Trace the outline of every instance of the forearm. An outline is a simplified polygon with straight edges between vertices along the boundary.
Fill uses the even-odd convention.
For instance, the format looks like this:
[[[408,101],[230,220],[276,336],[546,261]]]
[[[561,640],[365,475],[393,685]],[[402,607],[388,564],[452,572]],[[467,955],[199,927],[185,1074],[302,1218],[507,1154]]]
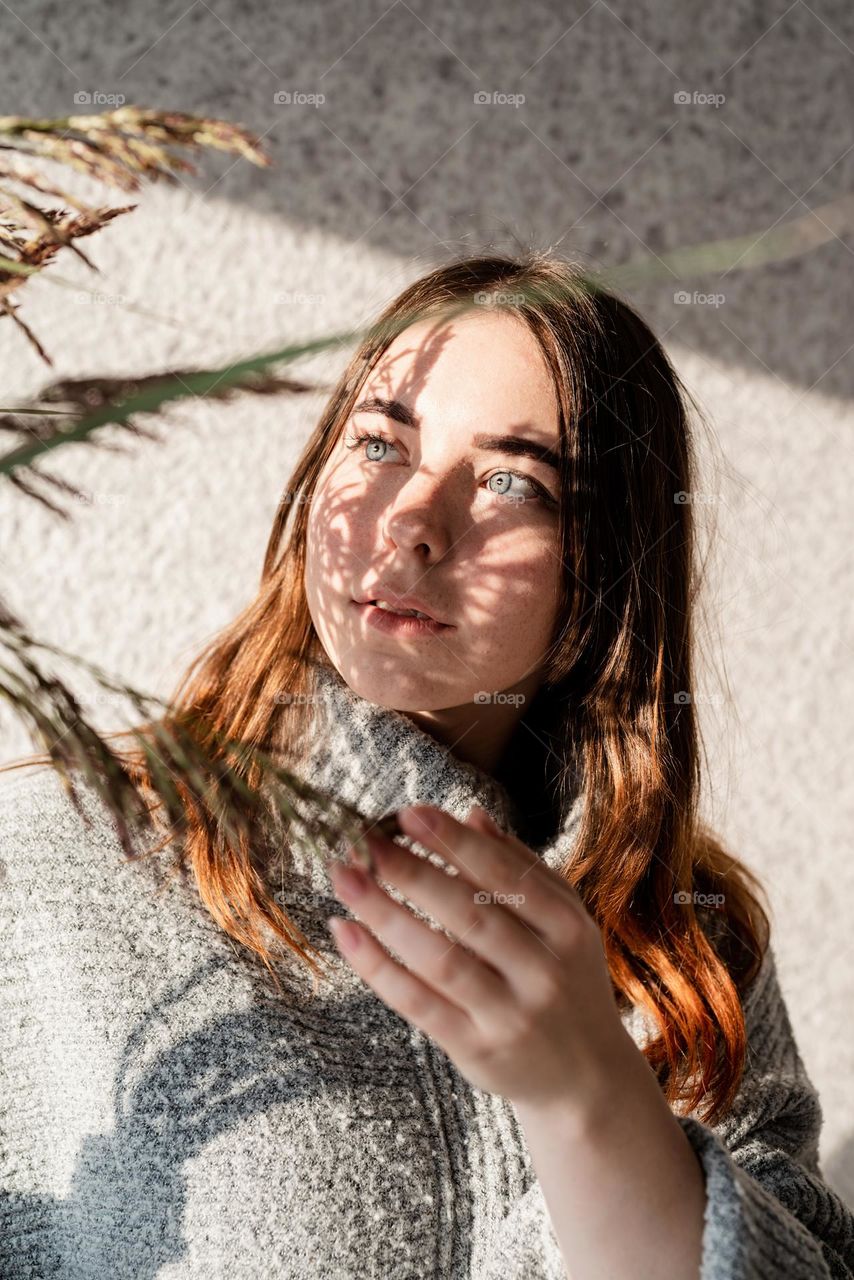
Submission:
[[[653,1073],[628,1033],[624,1060],[607,1081],[608,1095],[579,1113],[575,1103],[543,1109],[516,1106],[570,1280],[698,1280],[706,1196],[703,1171],[689,1141],[664,1098]]]

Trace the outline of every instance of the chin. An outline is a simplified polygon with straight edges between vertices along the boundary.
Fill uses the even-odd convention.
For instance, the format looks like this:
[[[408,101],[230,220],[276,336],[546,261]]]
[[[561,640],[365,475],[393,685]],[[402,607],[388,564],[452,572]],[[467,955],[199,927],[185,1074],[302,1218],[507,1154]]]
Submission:
[[[425,682],[423,669],[413,660],[410,666],[403,662],[396,664],[374,662],[366,659],[363,651],[353,663],[347,660],[336,666],[345,681],[355,694],[380,706],[399,711],[425,711],[442,709],[461,699],[452,691],[443,694],[440,681]]]

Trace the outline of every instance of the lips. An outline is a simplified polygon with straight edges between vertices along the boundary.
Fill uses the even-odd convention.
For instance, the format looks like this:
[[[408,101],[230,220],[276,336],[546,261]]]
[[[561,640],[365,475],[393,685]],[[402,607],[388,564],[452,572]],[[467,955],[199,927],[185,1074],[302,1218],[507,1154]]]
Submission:
[[[425,615],[429,619],[442,625],[452,625],[437,616],[430,605],[419,597],[409,594],[399,594],[386,589],[375,588],[372,593],[356,602],[362,604],[376,604],[378,601],[396,611],[401,611],[405,614],[409,611],[414,610]]]
[[[454,629],[452,625],[440,622],[428,616],[422,617],[410,612],[399,612],[390,607],[383,607],[370,601],[361,602],[354,600],[353,604],[364,617],[367,626],[381,633],[395,637],[411,639],[430,637]]]
[[[375,607],[380,608],[387,612],[391,612],[403,617],[413,617],[428,621],[436,621],[432,616],[422,611],[409,608],[395,607],[380,599],[369,602]]]

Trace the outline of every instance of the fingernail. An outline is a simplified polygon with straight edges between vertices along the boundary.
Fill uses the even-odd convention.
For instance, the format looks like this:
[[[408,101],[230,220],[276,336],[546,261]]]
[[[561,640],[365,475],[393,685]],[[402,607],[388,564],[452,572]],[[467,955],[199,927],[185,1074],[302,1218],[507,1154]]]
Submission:
[[[409,806],[398,811],[400,817],[405,824],[411,824],[416,827],[432,833],[438,829],[438,816],[431,810]]]
[[[357,860],[366,871],[370,872],[373,870],[373,857],[369,842],[369,838],[363,834],[356,838],[354,842],[349,846],[351,856]]]
[[[332,875],[333,883],[336,891],[353,898],[357,897],[364,893],[367,887],[367,877],[361,869],[354,866],[347,867],[337,864]]]
[[[362,938],[357,928],[351,926],[351,922],[346,921],[334,916],[327,919],[328,926],[335,940],[341,948],[356,951]]]

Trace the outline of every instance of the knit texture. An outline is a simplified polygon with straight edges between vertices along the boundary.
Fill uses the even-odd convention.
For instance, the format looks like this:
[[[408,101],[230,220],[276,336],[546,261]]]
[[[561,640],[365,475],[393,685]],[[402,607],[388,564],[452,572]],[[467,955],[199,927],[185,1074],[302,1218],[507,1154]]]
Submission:
[[[325,917],[351,914],[335,897],[323,863],[299,844],[274,867],[279,900],[329,965],[317,991],[297,960],[282,969],[287,995],[278,995],[264,969],[210,919],[190,877],[166,876],[162,860],[125,861],[108,813],[92,788],[80,783],[87,823],[80,820],[54,771],[40,770],[0,784],[0,917],[4,941],[0,967],[3,1044],[0,1065],[0,1276],[14,1280],[207,1280],[211,1277],[343,1280],[560,1280],[568,1274],[512,1103],[471,1087],[441,1050],[384,1004],[337,953]],[[798,1054],[770,952],[746,1002],[750,1046],[748,1066],[734,1109],[714,1130],[690,1116],[679,1117],[704,1169],[707,1191],[701,1280],[854,1277],[854,1218],[823,1181],[817,1161],[821,1106]],[[317,674],[316,727],[302,775],[377,819],[407,803],[436,803],[462,820],[477,802],[508,830],[521,831],[521,811],[495,779],[455,757],[403,715],[356,697],[332,668]],[[557,869],[571,856],[580,814],[578,796],[560,830],[537,853]],[[639,1010],[630,1010],[623,1021],[639,1047],[652,1029]]]

